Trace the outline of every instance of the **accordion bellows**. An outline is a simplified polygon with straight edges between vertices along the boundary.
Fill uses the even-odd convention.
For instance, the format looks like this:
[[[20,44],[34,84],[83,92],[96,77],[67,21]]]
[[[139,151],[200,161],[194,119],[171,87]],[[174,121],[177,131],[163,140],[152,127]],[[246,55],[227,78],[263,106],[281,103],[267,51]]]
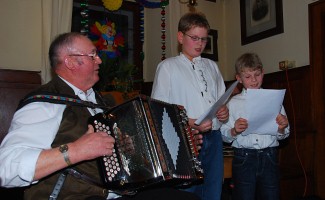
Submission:
[[[133,194],[144,188],[157,185],[172,186],[183,186],[203,179],[203,172],[201,164],[197,158],[198,154],[188,122],[186,111],[182,106],[159,101],[143,95],[140,95],[132,99],[111,109],[107,112],[97,114],[89,119],[89,123],[93,125],[96,131],[104,131],[113,136],[116,142],[113,155],[100,157],[98,162],[104,184],[109,189],[117,193],[124,194]]]

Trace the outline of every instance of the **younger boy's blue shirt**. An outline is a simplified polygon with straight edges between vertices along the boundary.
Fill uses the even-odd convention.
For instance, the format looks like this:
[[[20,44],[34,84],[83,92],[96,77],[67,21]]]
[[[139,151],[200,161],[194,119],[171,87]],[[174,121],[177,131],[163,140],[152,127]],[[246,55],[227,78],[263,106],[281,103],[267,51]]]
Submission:
[[[288,137],[290,133],[289,131],[290,129],[289,125],[285,129],[284,135],[278,132],[276,136],[272,135],[248,134],[250,135],[243,136],[240,134],[235,137],[231,136],[231,130],[234,126],[236,120],[241,117],[245,116],[244,109],[246,92],[245,88],[241,93],[236,95],[231,98],[227,105],[229,110],[229,120],[224,124],[220,128],[224,143],[225,142],[232,143],[232,146],[238,148],[259,149],[263,149],[269,147],[274,147],[279,145],[278,139],[279,141]],[[282,106],[280,113],[286,115],[284,107]]]

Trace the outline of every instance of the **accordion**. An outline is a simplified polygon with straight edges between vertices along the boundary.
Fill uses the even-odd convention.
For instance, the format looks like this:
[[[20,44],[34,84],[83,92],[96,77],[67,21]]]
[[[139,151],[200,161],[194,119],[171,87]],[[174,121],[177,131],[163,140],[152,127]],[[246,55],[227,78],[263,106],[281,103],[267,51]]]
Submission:
[[[97,114],[89,118],[89,122],[95,129],[95,131],[104,131],[111,135],[115,138],[115,145],[112,156],[99,157],[98,162],[101,176],[105,186],[112,191],[121,194],[134,194],[138,191],[147,187],[160,185],[167,186],[184,186],[203,179],[203,172],[200,161],[197,159],[198,155],[191,129],[188,124],[188,120],[186,112],[183,106],[168,103],[156,100],[144,95],[140,95],[128,101],[112,108],[108,111]]]

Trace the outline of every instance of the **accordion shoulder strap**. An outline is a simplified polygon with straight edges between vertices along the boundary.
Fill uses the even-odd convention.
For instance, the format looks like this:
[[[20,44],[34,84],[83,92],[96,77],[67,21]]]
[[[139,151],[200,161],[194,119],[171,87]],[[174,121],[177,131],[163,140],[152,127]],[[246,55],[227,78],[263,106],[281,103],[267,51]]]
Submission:
[[[56,200],[58,196],[65,181],[67,175],[71,175],[76,178],[79,179],[81,179],[86,182],[93,185],[100,187],[105,187],[100,183],[99,183],[91,178],[85,174],[80,173],[80,172],[75,169],[71,168],[66,168],[68,169],[62,170],[64,171],[60,174],[58,179],[54,187],[52,192],[49,197],[49,200]]]
[[[104,110],[108,110],[109,108],[104,102],[101,98],[102,98],[100,94],[97,91],[96,94],[101,100],[101,104],[96,104],[89,101],[84,101],[80,99],[75,98],[74,96],[66,95],[61,95],[54,93],[48,92],[44,92],[42,93],[33,93],[21,100],[18,106],[17,110],[30,103],[35,102],[46,102],[58,104],[63,104],[73,106],[78,106],[92,108],[100,108]]]

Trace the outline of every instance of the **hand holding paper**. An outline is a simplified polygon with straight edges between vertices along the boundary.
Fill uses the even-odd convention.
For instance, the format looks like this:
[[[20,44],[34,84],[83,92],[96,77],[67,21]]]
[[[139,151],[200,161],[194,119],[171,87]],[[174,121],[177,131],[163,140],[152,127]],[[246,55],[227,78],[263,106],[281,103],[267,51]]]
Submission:
[[[196,125],[200,125],[204,120],[211,120],[216,117],[215,116],[216,112],[220,109],[221,106],[225,104],[231,95],[236,86],[237,86],[238,82],[239,81],[235,81],[229,88],[220,98],[215,104],[198,118],[195,122]]]
[[[248,128],[241,135],[247,135],[251,133],[264,134],[268,134],[277,135],[278,125],[276,122],[276,118],[278,114],[279,114],[281,110],[285,92],[285,89],[281,90],[259,89],[247,89],[245,109],[246,109],[246,118],[248,121]]]

